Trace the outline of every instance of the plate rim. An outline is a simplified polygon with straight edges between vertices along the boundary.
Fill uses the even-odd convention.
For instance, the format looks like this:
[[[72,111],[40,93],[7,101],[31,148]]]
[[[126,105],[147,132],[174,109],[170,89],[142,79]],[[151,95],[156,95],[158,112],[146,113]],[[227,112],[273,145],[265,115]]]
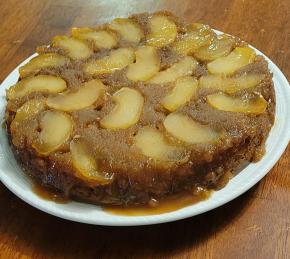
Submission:
[[[6,159],[4,147],[2,140],[0,144],[0,180],[8,189],[25,202],[42,211],[57,217],[77,222],[96,225],[113,226],[134,226],[149,225],[170,222],[196,216],[221,206],[231,201],[246,192],[258,182],[272,169],[284,152],[290,139],[290,116],[289,113],[285,115],[285,124],[284,128],[285,135],[285,139],[279,146],[278,152],[275,152],[269,160],[262,159],[256,163],[252,163],[249,165],[260,166],[263,172],[258,174],[253,177],[234,193],[222,199],[217,200],[212,206],[207,206],[197,211],[193,211],[196,204],[188,206],[178,210],[167,213],[157,215],[137,216],[122,216],[103,213],[104,218],[90,218],[70,212],[66,213],[59,211],[61,208],[67,210],[65,203],[61,205],[50,201],[46,201],[39,197],[35,198],[36,195],[26,196],[27,193],[24,190],[17,188],[17,186],[3,171],[2,165]],[[285,76],[275,63],[270,60],[266,55],[249,44],[250,47],[254,49],[257,54],[261,55],[267,60],[269,68],[273,74],[273,82],[276,78],[286,95],[284,100],[290,100],[290,90],[288,81]],[[15,74],[18,74],[18,68],[26,63],[37,54],[35,53],[22,62],[2,81],[0,91],[0,98],[2,97],[3,85],[5,90],[7,85],[11,85],[10,81],[14,81]],[[90,205],[72,201],[73,202],[68,203],[69,206],[73,205],[79,207],[93,206],[98,211],[102,211],[100,206],[94,205]],[[207,200],[200,202],[201,203],[207,202],[220,191],[215,191],[213,195]],[[275,122],[267,139],[267,141],[274,130],[274,127],[277,122]],[[245,170],[243,170],[230,181],[233,181],[241,173]],[[275,120],[277,113],[277,98],[276,99],[276,103]],[[277,97],[277,90],[274,84],[275,96]],[[290,101],[287,106],[290,110]],[[219,34],[222,32],[214,30]],[[228,187],[226,185],[221,191]],[[107,216],[112,219],[108,221]],[[30,178],[23,174],[25,178]],[[30,193],[34,193],[33,192],[30,188]],[[268,150],[264,156],[267,156]],[[0,118],[3,119],[2,113]],[[4,106],[6,104],[4,100]],[[76,213],[81,213],[86,214],[83,212]],[[67,214],[72,213],[72,215]]]

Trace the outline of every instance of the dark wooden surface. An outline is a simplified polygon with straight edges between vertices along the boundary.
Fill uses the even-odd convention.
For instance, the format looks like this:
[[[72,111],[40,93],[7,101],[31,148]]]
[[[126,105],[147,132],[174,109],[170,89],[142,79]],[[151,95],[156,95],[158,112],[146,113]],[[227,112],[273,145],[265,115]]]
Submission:
[[[217,209],[202,215],[177,222],[159,225],[142,227],[124,227],[120,228],[93,226],[65,221],[39,211],[21,201],[0,183],[0,258],[148,258],[290,258],[290,146],[281,159],[266,177],[248,192],[235,200]],[[39,0],[0,0],[0,82],[4,79],[16,65],[33,53],[36,46],[47,43],[53,35],[66,33],[73,26],[88,26],[105,22],[115,17],[128,15],[132,13],[164,9],[172,11],[190,21],[199,21],[208,23],[214,28],[239,36],[261,50],[277,64],[288,78],[290,78],[290,45],[290,0],[210,0],[206,1],[174,0],[165,1],[101,0],[55,0],[49,1]]]

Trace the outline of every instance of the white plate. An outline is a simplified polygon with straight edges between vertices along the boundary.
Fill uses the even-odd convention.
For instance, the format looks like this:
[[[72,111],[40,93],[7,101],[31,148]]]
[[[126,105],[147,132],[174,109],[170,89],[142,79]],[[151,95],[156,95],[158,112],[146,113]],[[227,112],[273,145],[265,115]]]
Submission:
[[[30,179],[23,172],[16,161],[9,146],[5,131],[1,126],[0,138],[1,142],[0,149],[0,179],[4,185],[20,198],[31,205],[47,213],[66,219],[78,222],[100,225],[123,226],[146,225],[168,222],[182,219],[200,214],[220,206],[234,199],[249,189],[265,176],[278,160],[284,151],[290,139],[290,90],[288,82],[286,78],[275,64],[261,52],[255,49],[257,53],[264,56],[269,63],[269,67],[272,72],[276,95],[276,116],[275,123],[266,142],[266,153],[262,159],[257,163],[251,163],[227,184],[222,190],[214,192],[212,196],[207,200],[198,203],[175,211],[159,215],[141,216],[119,216],[106,213],[101,207],[72,201],[66,204],[59,204],[51,201],[43,200],[32,191],[32,185]],[[36,53],[23,62],[13,70],[3,82],[0,89],[0,118],[3,118],[6,104],[5,95],[5,90],[15,83],[19,78],[18,68],[28,62]]]

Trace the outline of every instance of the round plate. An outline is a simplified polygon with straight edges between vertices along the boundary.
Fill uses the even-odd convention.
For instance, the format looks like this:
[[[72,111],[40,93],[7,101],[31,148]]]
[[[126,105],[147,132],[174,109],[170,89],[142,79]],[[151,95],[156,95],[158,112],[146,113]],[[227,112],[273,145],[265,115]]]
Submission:
[[[273,74],[273,78],[276,96],[276,113],[275,122],[266,143],[266,153],[262,159],[258,162],[249,164],[222,189],[213,193],[209,199],[187,207],[171,212],[158,215],[140,216],[119,216],[106,213],[101,207],[93,205],[72,201],[66,204],[59,204],[52,201],[43,200],[32,191],[32,184],[28,176],[24,174],[20,167],[17,163],[9,146],[5,129],[1,126],[0,137],[1,141],[0,150],[0,179],[4,185],[20,198],[31,205],[47,213],[66,219],[78,222],[100,225],[121,226],[147,225],[168,222],[182,219],[200,214],[220,206],[234,199],[249,189],[265,176],[278,160],[286,148],[290,138],[290,90],[288,82],[286,78],[275,64],[261,52],[255,49],[258,54],[264,56],[269,64],[269,68]],[[37,54],[34,54],[23,62],[13,70],[3,82],[0,89],[0,118],[4,119],[5,108],[6,104],[5,95],[5,90],[17,82],[19,75],[18,68],[26,63]]]

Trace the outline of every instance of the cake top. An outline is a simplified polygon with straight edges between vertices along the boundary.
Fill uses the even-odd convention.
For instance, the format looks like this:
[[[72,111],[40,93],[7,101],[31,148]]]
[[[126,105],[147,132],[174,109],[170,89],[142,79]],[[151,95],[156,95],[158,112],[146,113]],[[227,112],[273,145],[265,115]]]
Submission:
[[[41,157],[47,157],[82,178],[105,184],[113,180],[115,174],[146,174],[155,170],[171,172],[179,168],[187,168],[209,162],[217,155],[261,131],[270,127],[273,114],[268,115],[273,101],[273,89],[268,84],[271,75],[263,58],[256,56],[255,51],[237,38],[225,34],[217,35],[209,26],[197,23],[186,24],[165,11],[152,14],[140,14],[125,18],[118,18],[109,23],[92,28],[72,28],[70,36],[55,36],[50,45],[38,48],[38,56],[19,69],[21,80],[7,91],[7,111],[14,116],[11,124],[12,142],[18,148],[27,149]]]

